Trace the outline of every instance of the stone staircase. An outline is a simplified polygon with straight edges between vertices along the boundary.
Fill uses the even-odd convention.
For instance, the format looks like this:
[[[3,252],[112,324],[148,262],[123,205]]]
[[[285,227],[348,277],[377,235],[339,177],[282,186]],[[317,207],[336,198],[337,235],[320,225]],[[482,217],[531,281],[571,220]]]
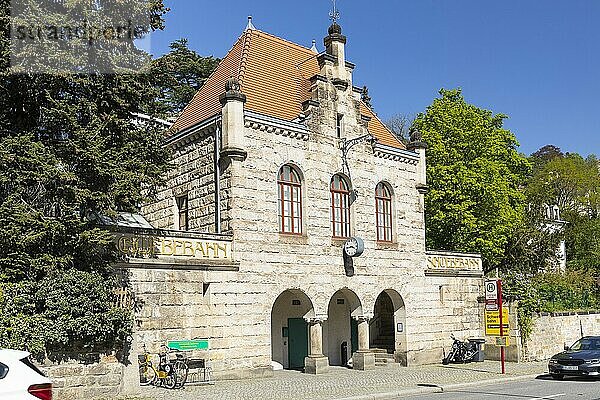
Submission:
[[[394,327],[392,322],[387,322],[390,320],[383,320],[379,329],[380,334],[371,342],[371,350],[375,356],[375,362],[376,366],[387,366],[400,365],[394,362],[394,350],[395,352],[394,343],[395,339],[394,334]]]
[[[372,351],[375,357],[375,365],[378,366],[384,367],[388,366],[397,365],[395,362],[393,354],[388,353],[387,349],[374,348],[369,349]]]

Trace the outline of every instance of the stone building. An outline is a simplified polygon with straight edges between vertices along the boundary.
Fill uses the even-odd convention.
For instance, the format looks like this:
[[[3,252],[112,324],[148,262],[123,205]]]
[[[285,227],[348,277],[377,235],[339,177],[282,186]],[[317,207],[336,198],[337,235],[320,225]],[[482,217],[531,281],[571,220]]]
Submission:
[[[482,293],[481,259],[476,255],[426,252],[424,218],[426,147],[416,132],[407,146],[394,137],[368,105],[365,92],[352,84],[355,65],[345,59],[346,38],[337,22],[331,26],[324,40],[325,52],[307,48],[256,29],[251,22],[169,131],[167,145],[173,148],[175,166],[155,202],[142,208],[145,218],[156,229],[131,229],[118,238],[119,247],[127,256],[121,267],[127,268],[136,298],[136,329],[133,346],[139,352],[144,344],[152,349],[168,340],[203,338],[210,342],[210,351],[205,355],[217,380],[271,374],[273,362],[288,368],[314,373],[326,372],[329,365],[346,365],[351,357],[354,369],[374,368],[376,360],[411,365],[440,362],[451,333],[463,338],[482,335],[481,311],[477,299]]]

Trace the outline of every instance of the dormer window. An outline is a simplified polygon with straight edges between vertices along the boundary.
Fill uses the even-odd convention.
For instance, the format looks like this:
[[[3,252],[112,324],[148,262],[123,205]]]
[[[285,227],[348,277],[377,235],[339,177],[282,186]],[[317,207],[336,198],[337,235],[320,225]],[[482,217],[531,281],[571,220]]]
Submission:
[[[340,140],[343,136],[343,121],[344,115],[338,113],[337,116],[336,126],[336,130],[337,138],[340,138]]]

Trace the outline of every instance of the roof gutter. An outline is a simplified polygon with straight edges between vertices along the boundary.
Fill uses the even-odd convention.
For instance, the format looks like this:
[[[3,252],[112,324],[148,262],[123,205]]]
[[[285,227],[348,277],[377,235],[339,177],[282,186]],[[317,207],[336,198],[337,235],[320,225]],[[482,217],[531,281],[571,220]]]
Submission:
[[[215,228],[215,233],[220,234],[222,229],[221,224],[221,198],[220,193],[221,189],[220,180],[220,162],[221,134],[221,123],[219,120],[217,123],[217,129],[215,130],[214,145],[214,164],[215,196],[215,222],[214,220]]]
[[[165,141],[165,145],[168,146],[174,145],[174,144],[199,131],[200,131],[213,124],[217,121],[221,119],[221,114],[219,113],[196,124],[177,133],[173,135],[168,137]]]

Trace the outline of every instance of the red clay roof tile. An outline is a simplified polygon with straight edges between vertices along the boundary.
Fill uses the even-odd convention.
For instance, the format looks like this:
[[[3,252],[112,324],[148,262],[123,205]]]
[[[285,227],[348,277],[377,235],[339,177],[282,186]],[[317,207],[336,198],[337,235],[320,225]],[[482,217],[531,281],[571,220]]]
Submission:
[[[320,72],[316,56],[310,49],[258,30],[248,29],[240,37],[212,74],[186,107],[169,131],[173,134],[187,129],[219,113],[221,108],[218,96],[224,92],[225,81],[233,75],[240,81],[241,91],[248,97],[244,109],[286,120],[293,120],[302,112],[302,102],[310,98],[310,78]],[[371,117],[367,128],[383,144],[398,148],[405,148],[371,110],[361,103],[361,114]]]

